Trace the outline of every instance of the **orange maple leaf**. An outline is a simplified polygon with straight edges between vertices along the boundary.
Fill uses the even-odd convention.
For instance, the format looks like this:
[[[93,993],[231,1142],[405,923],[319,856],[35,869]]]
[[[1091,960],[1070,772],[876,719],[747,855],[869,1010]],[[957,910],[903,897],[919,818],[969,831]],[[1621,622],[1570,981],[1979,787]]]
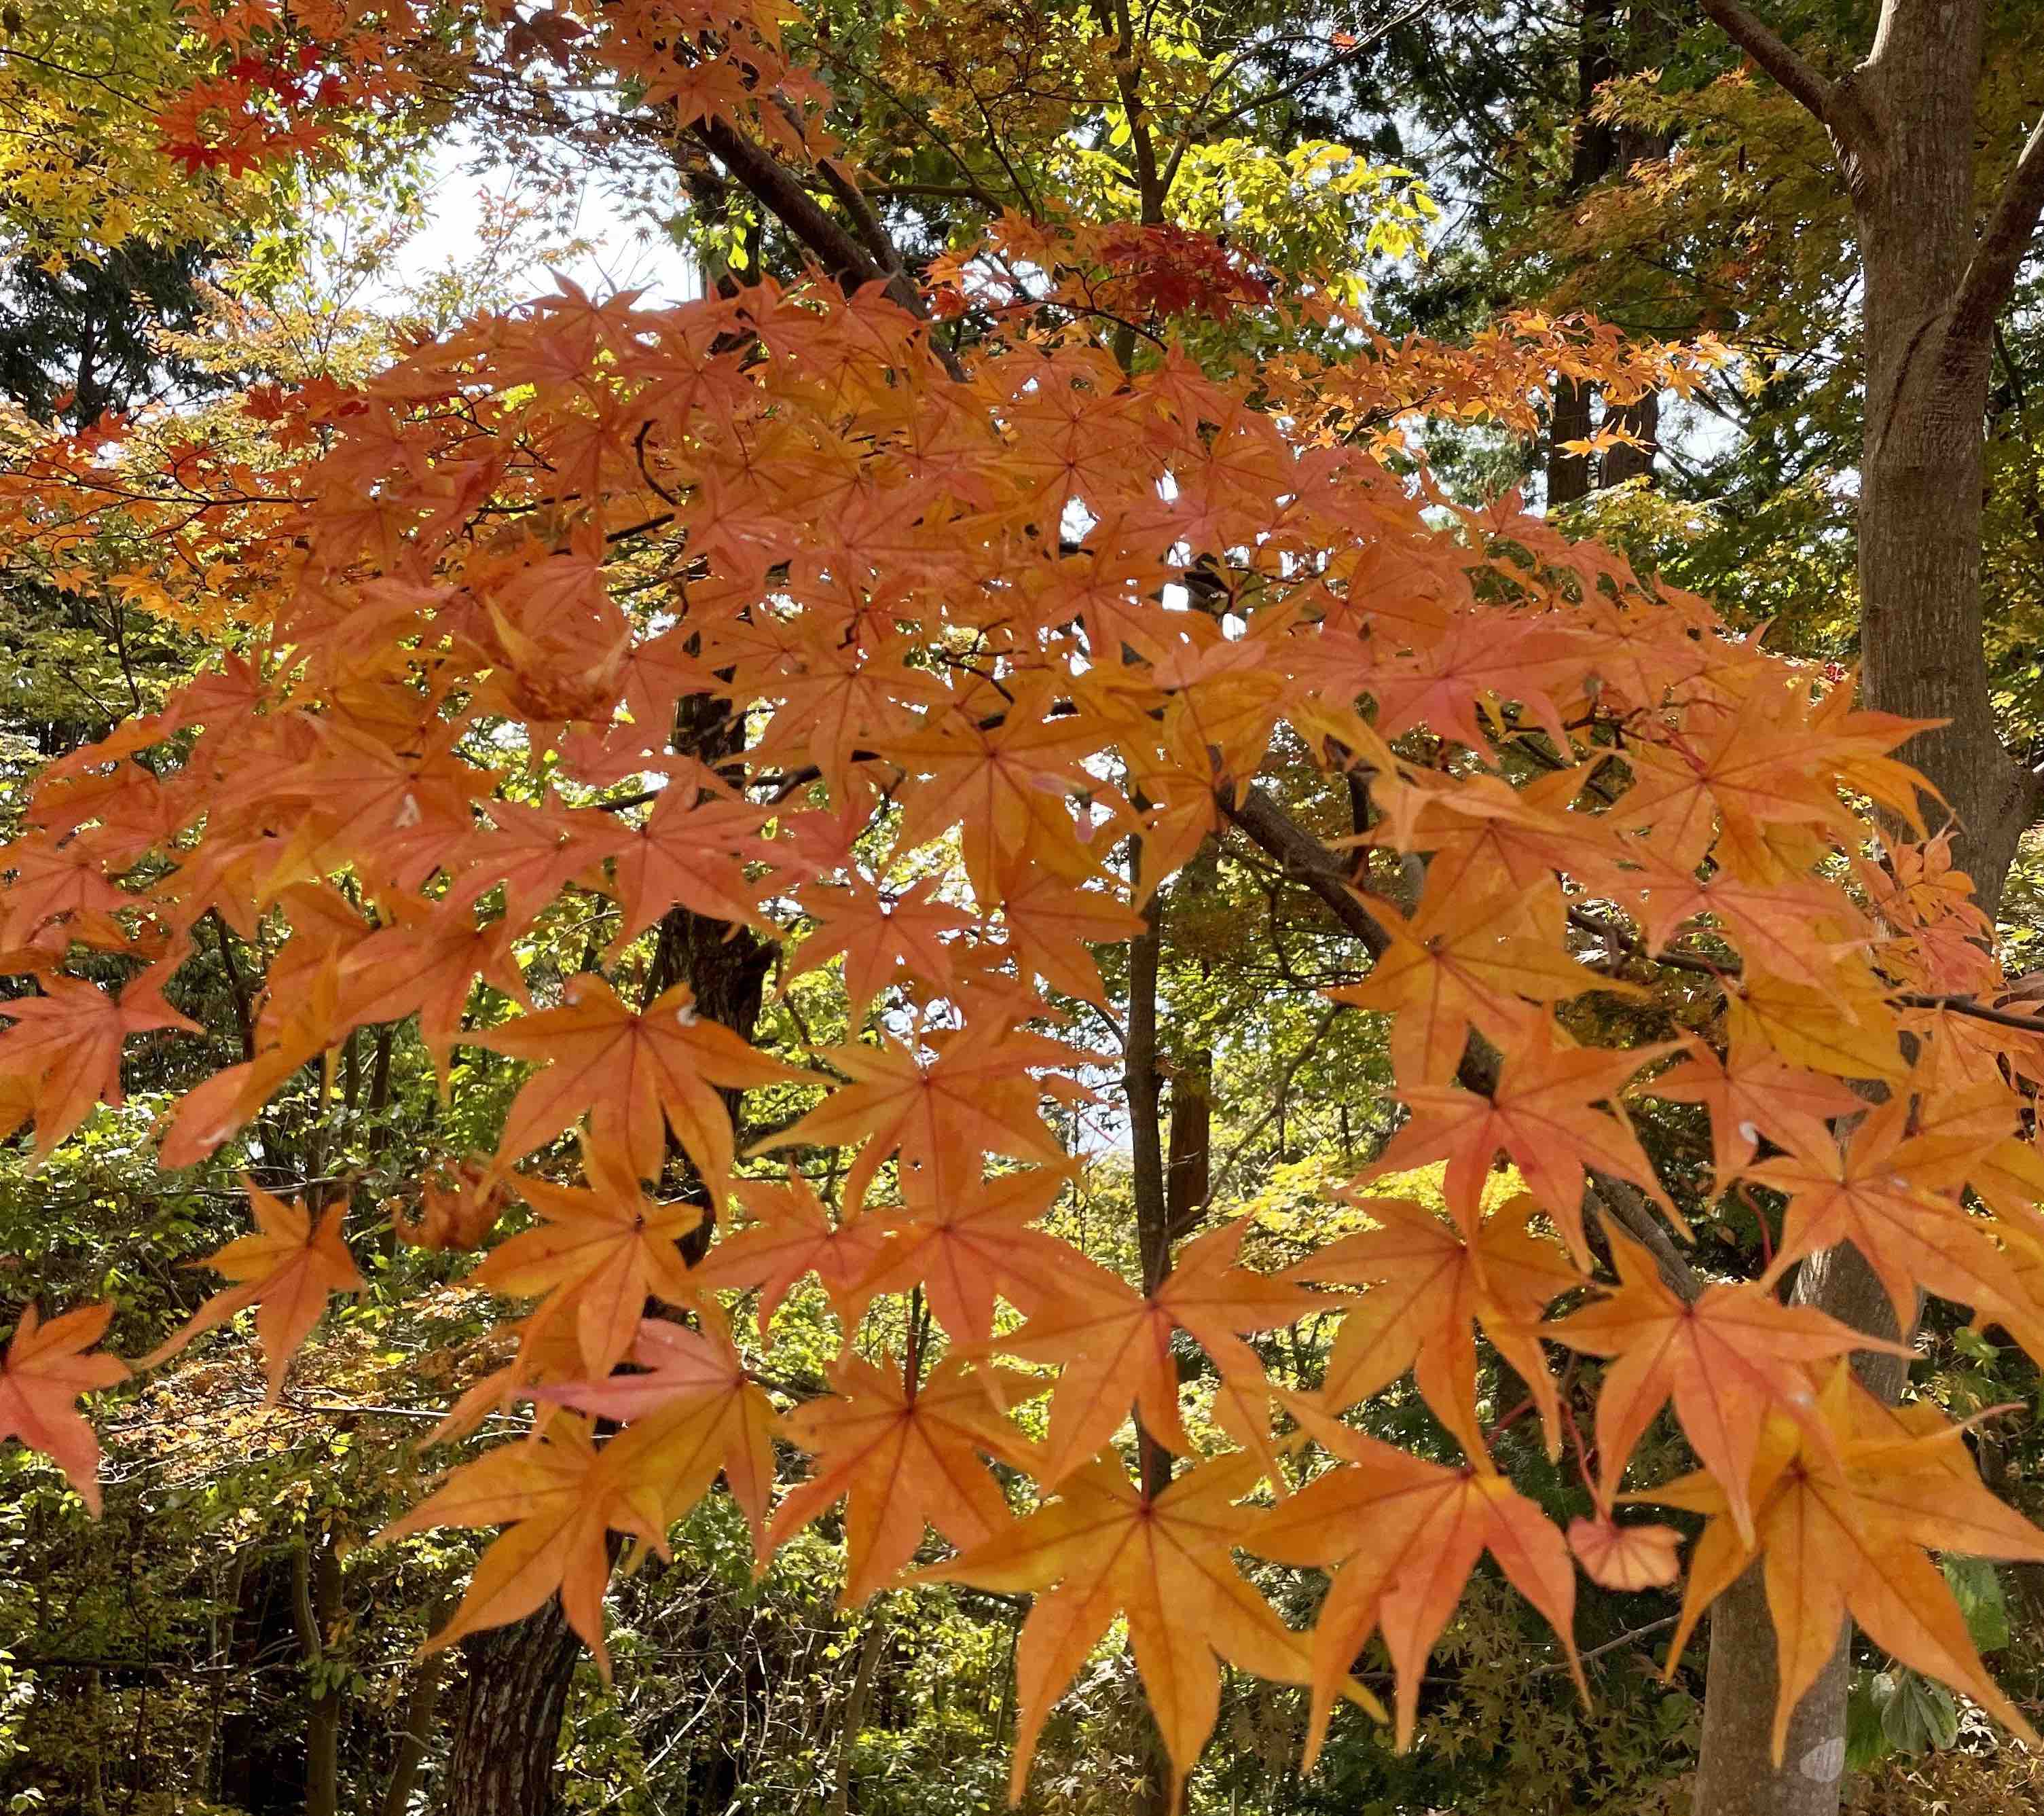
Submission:
[[[1613,1357],[1599,1390],[1596,1422],[1601,1495],[1608,1506],[1634,1449],[1660,1409],[1671,1400],[1696,1458],[1727,1487],[1728,1509],[1742,1539],[1750,1541],[1752,1514],[1744,1491],[1769,1417],[1787,1416],[1823,1437],[1807,1365],[1863,1349],[1908,1357],[1912,1351],[1861,1333],[1813,1307],[1785,1305],[1756,1282],[1708,1285],[1693,1303],[1683,1301],[1664,1283],[1650,1253],[1608,1226],[1605,1233],[1621,1281],[1599,1301],[1540,1329],[1541,1334],[1586,1352]]]
[[[170,1007],[146,978],[117,995],[81,980],[54,974],[42,979],[42,996],[15,998],[0,1005],[13,1025],[0,1034],[0,1072],[31,1079],[37,1158],[44,1158],[101,1103],[117,1106],[121,1102],[121,1068],[123,1045],[128,1034],[165,1028],[202,1033],[198,1024]]]
[[[181,1350],[196,1336],[219,1325],[252,1305],[257,1307],[257,1335],[267,1364],[268,1402],[275,1402],[291,1357],[320,1318],[332,1291],[358,1291],[364,1284],[342,1237],[344,1204],[332,1205],[314,1222],[309,1210],[275,1198],[249,1180],[244,1181],[258,1229],[188,1266],[210,1268],[236,1284],[210,1297],[169,1340],[141,1360],[140,1366],[153,1367]]]
[[[93,1428],[72,1404],[79,1395],[110,1387],[128,1376],[127,1364],[112,1355],[83,1353],[103,1337],[115,1310],[111,1302],[79,1308],[43,1323],[33,1304],[24,1308],[0,1368],[0,1437],[12,1436],[57,1462],[90,1511],[97,1518],[102,1507],[98,1473],[100,1451]]]
[[[1702,1471],[1627,1498],[1701,1513],[1708,1521],[1692,1553],[1686,1598],[1666,1668],[1671,1673],[1701,1611],[1759,1556],[1777,1638],[1778,1695],[1773,1734],[1773,1760],[1781,1766],[1789,1717],[1834,1653],[1848,1613],[1873,1641],[1901,1661],[1961,1689],[2033,1746],[2038,1743],[2028,1721],[1989,1679],[1943,1574],[1924,1556],[1927,1548],[2034,1561],[2044,1559],[2044,1534],[1981,1485],[1954,1427],[1926,1404],[1887,1409],[1858,1383],[1843,1360],[1836,1364],[1820,1399],[1825,1442],[1784,1418],[1770,1419],[1746,1487],[1755,1517],[1750,1543],[1739,1537],[1726,1483]]]
[[[505,1526],[509,1529],[489,1546],[475,1568],[463,1602],[451,1620],[427,1640],[425,1651],[440,1650],[471,1633],[521,1619],[558,1593],[571,1627],[590,1648],[607,1682],[610,1666],[604,1638],[602,1605],[611,1567],[606,1534],[614,1528],[663,1547],[667,1527],[647,1528],[624,1494],[608,1449],[596,1446],[586,1422],[559,1418],[529,1439],[500,1446],[456,1470],[434,1494],[382,1529],[375,1541],[381,1544],[432,1528]]]
[[[731,1030],[698,1014],[690,988],[677,984],[640,1013],[628,1008],[601,976],[580,973],[564,985],[561,1006],[524,1016],[472,1037],[476,1045],[542,1064],[523,1087],[507,1115],[498,1152],[506,1164],[551,1141],[587,1113],[591,1135],[599,1145],[614,1147],[637,1178],[657,1179],[662,1169],[665,1128],[670,1125],[720,1208],[725,1199],[734,1156],[730,1118],[714,1087],[746,1087],[797,1079],[803,1075],[759,1052]]]
[[[816,931],[803,941],[787,974],[791,978],[817,968],[842,952],[845,985],[855,1018],[859,1018],[900,972],[942,988],[956,983],[962,952],[955,937],[974,925],[970,917],[935,897],[940,879],[928,879],[893,896],[860,879],[851,885],[816,885],[801,898],[816,922]]]
[[[872,1265],[888,1238],[878,1219],[856,1210],[837,1219],[805,1180],[791,1170],[784,1185],[747,1179],[737,1187],[738,1200],[751,1220],[748,1227],[721,1237],[688,1274],[693,1289],[760,1287],[757,1317],[763,1347],[771,1348],[774,1315],[796,1280],[814,1272],[845,1315],[847,1340],[864,1302],[851,1292]]]
[[[2030,1307],[2010,1294],[2008,1264],[1987,1233],[1988,1225],[1958,1202],[1954,1187],[1966,1170],[1962,1164],[1954,1177],[1952,1150],[1942,1141],[1925,1141],[1911,1134],[1911,1099],[1898,1095],[1873,1110],[1844,1141],[1784,1133],[1788,1153],[1749,1169],[1752,1179],[1788,1195],[1780,1245],[1765,1279],[1770,1284],[1801,1257],[1849,1239],[1878,1276],[1904,1329],[1914,1324],[1919,1286],[1988,1317],[2003,1316],[2013,1329],[2023,1329]],[[1995,1129],[1961,1143],[1960,1152],[1992,1150],[2011,1123],[2012,1105],[2003,1096],[1991,1106]]]
[[[1727,1190],[1754,1156],[1763,1137],[1781,1146],[1794,1137],[1815,1145],[1827,1139],[1829,1121],[1865,1108],[1865,1102],[1833,1077],[1788,1064],[1768,1047],[1735,1041],[1723,1060],[1700,1044],[1688,1048],[1685,1062],[1640,1087],[1654,1098],[1703,1106],[1709,1113],[1716,1191]]]
[[[955,1342],[986,1345],[993,1337],[997,1299],[1005,1298],[1026,1314],[1060,1291],[1075,1261],[1072,1246],[1029,1225],[1047,1213],[1071,1176],[1068,1166],[1028,1168],[988,1179],[977,1190],[937,1196],[899,1217],[868,1275],[855,1287],[855,1297],[923,1287],[932,1316]]]
[[[642,1372],[599,1380],[540,1386],[532,1390],[535,1398],[629,1423],[605,1449],[619,1490],[647,1530],[663,1534],[707,1493],[720,1472],[751,1526],[757,1554],[764,1556],[763,1526],[774,1482],[773,1408],[715,1318],[706,1331],[692,1331],[665,1319],[648,1318],[641,1322],[630,1359]]]
[[[1313,1634],[1313,1695],[1305,1760],[1310,1768],[1324,1741],[1333,1702],[1354,1659],[1374,1631],[1381,1630],[1396,1674],[1396,1743],[1402,1752],[1412,1741],[1424,1661],[1459,1599],[1467,1576],[1486,1549],[1508,1577],[1562,1635],[1579,1690],[1588,1697],[1571,1637],[1575,1593],[1573,1567],[1565,1538],[1539,1509],[1488,1467],[1449,1469],[1372,1439],[1328,1417],[1304,1395],[1285,1400],[1307,1431],[1337,1459],[1337,1466],[1314,1479],[1262,1518],[1245,1541],[1246,1549],[1281,1563],[1338,1567]]]
[[[1195,1467],[1152,1497],[1142,1492],[1111,1453],[1097,1459],[1061,1483],[1055,1499],[950,1562],[920,1572],[912,1580],[958,1582],[1003,1593],[1039,1591],[1020,1639],[1016,1665],[1020,1714],[1010,1786],[1011,1799],[1020,1802],[1038,1739],[1051,1707],[1118,1614],[1127,1621],[1131,1647],[1173,1766],[1174,1805],[1217,1718],[1220,1684],[1216,1654],[1239,1668],[1280,1682],[1304,1683],[1314,1674],[1307,1640],[1285,1626],[1233,1565],[1230,1552],[1250,1542],[1257,1510],[1233,1505],[1254,1485],[1262,1464],[1239,1452]],[[1343,1672],[1330,1687],[1381,1717],[1376,1699]]]
[[[1558,945],[1539,936],[1523,891],[1502,891],[1481,896],[1465,887],[1439,898],[1431,889],[1416,920],[1408,921],[1392,906],[1373,897],[1366,905],[1391,941],[1362,982],[1326,991],[1330,999],[1390,1014],[1392,1053],[1400,1078],[1416,1083],[1443,1083],[1454,1076],[1473,1027],[1505,1048],[1528,1036],[1536,1013],[1529,1004],[1550,1004],[1593,991],[1632,998],[1646,994],[1636,986],[1600,976],[1573,960]]]
[[[823,1056],[851,1079],[797,1122],[762,1145],[763,1149],[807,1143],[828,1147],[865,1141],[851,1184],[861,1190],[886,1157],[900,1151],[904,1192],[912,1202],[970,1191],[978,1183],[988,1152],[1058,1164],[1066,1159],[1062,1145],[1042,1119],[1033,1069],[1073,1065],[1083,1057],[1075,1048],[1044,1037],[999,1026],[928,1031],[912,1045],[884,1034],[874,1045],[852,1044],[825,1049]]]
[[[1409,1201],[1346,1193],[1337,1195],[1381,1225],[1329,1243],[1286,1272],[1287,1279],[1366,1286],[1370,1290],[1342,1318],[1320,1392],[1326,1403],[1339,1410],[1370,1398],[1411,1368],[1423,1397],[1473,1460],[1487,1454],[1476,1403],[1477,1357],[1473,1329],[1477,1323],[1527,1385],[1548,1430],[1550,1454],[1557,1454],[1559,1430],[1556,1388],[1539,1340],[1549,1332],[1535,1325],[1550,1301],[1581,1282],[1581,1276],[1556,1245],[1526,1227],[1538,1206],[1523,1194],[1479,1222],[1470,1241],[1425,1207]]]
[[[1249,1218],[1225,1223],[1182,1248],[1169,1276],[1149,1295],[1135,1293],[1117,1276],[1075,1256],[1056,1296],[1017,1330],[995,1340],[995,1349],[1023,1360],[1062,1364],[1053,1396],[1039,1478],[1055,1483],[1104,1446],[1134,1406],[1150,1436],[1181,1455],[1192,1450],[1178,1410],[1179,1373],[1171,1341],[1173,1330],[1182,1328],[1197,1341],[1225,1378],[1243,1381],[1260,1391],[1266,1383],[1262,1364],[1239,1333],[1285,1325],[1331,1300],[1279,1276],[1265,1275],[1235,1264]]]
[[[582,1147],[589,1189],[573,1188],[527,1175],[510,1175],[509,1184],[544,1219],[540,1226],[514,1236],[491,1252],[469,1278],[470,1283],[518,1298],[544,1295],[528,1325],[528,1332],[572,1311],[582,1361],[590,1376],[607,1374],[632,1346],[651,1293],[676,1305],[694,1303],[697,1288],[676,1242],[702,1221],[701,1209],[686,1202],[659,1203],[650,1197],[616,1152],[586,1138]]]
[[[1675,1529],[1658,1524],[1635,1522],[1620,1524],[1603,1516],[1593,1519],[1579,1518],[1571,1522],[1567,1532],[1568,1544],[1587,1575],[1602,1587],[1627,1593],[1669,1586],[1678,1579],[1681,1569],[1677,1553],[1683,1536]]]
[[[1617,1105],[1623,1086],[1639,1069],[1672,1049],[1664,1045],[1616,1051],[1577,1046],[1544,1015],[1532,1022],[1527,1041],[1505,1054],[1489,1095],[1439,1083],[1402,1083],[1391,1094],[1405,1100],[1412,1115],[1359,1182],[1413,1168],[1447,1156],[1446,1192],[1449,1207],[1466,1230],[1473,1229],[1480,1214],[1483,1182],[1500,1149],[1516,1164],[1533,1195],[1560,1229],[1580,1266],[1591,1260],[1582,1223],[1582,1204],[1590,1172],[1606,1172],[1639,1186],[1679,1229],[1686,1229]],[[1593,1107],[1600,1099],[1612,1102],[1608,1114]]]
[[[910,1384],[889,1356],[879,1364],[847,1354],[832,1368],[832,1381],[839,1397],[810,1402],[782,1417],[786,1434],[817,1459],[811,1476],[786,1495],[766,1535],[767,1545],[776,1549],[841,1499],[847,1501],[847,1576],[840,1605],[859,1604],[911,1560],[923,1539],[926,1522],[955,1546],[968,1547],[986,1541],[1009,1523],[1008,1502],[981,1456],[1024,1464],[1030,1449],[997,1405],[986,1380],[956,1356],[947,1357],[921,1383]]]

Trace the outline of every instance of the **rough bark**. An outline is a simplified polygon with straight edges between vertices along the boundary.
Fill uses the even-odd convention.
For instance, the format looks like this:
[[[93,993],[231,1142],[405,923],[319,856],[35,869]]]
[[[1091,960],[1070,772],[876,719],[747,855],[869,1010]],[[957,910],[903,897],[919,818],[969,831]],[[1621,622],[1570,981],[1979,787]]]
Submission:
[[[1842,1629],[1833,1656],[1792,1715],[1779,1771],[1771,1756],[1771,1727],[1778,1685],[1777,1645],[1759,1564],[1753,1566],[1712,1606],[1701,1755],[1693,1807],[1695,1816],[1835,1816],[1841,1798],[1846,1749],[1845,1715],[1850,1663],[1850,1625]],[[1896,1335],[1896,1321],[1878,1279],[1857,1250],[1847,1245],[1817,1255],[1799,1272],[1795,1297],[1872,1334]],[[1854,1366],[1869,1387],[1890,1400],[1900,1396],[1907,1365],[1887,1355],[1860,1352]]]
[[[1709,16],[1827,127],[1853,209],[1864,278],[1865,429],[1858,525],[1863,698],[1877,709],[1947,723],[1919,734],[1904,751],[1942,793],[1949,811],[1957,857],[1990,914],[1996,910],[2019,838],[2038,812],[2038,783],[2001,745],[1988,690],[1981,594],[1982,471],[1991,330],[2044,202],[2044,127],[2033,135],[1977,238],[1973,173],[1984,0],[1885,0],[1871,54],[1843,80],[1830,81],[1739,0],[1702,0]],[[1744,1583],[1727,1595],[1714,1630],[1696,1816],[1834,1816],[1842,1780],[1805,1768],[1842,1762],[1846,1688],[1842,1656],[1798,1707],[1784,1769],[1775,1770],[1766,1745],[1774,1679],[1773,1635],[1754,1589]],[[1858,1256],[1847,1250],[1813,1258],[1798,1281],[1798,1295],[1860,1328],[1878,1332],[1886,1310]],[[1897,1375],[1875,1383],[1899,1391]]]
[[[1616,137],[1610,126],[1590,117],[1597,87],[1618,72],[1613,51],[1616,0],[1581,0],[1577,64],[1577,101],[1567,195],[1580,195],[1610,174],[1616,154]],[[1547,507],[1550,512],[1586,498],[1593,486],[1593,456],[1566,449],[1564,443],[1588,439],[1592,432],[1595,388],[1586,381],[1562,377],[1556,383],[1551,406],[1546,489]]]
[[[557,1596],[521,1622],[470,1636],[460,1646],[465,1673],[451,1720],[452,1738],[441,1806],[447,1816],[551,1816],[558,1806],[555,1770],[561,1730],[581,1642],[570,1629]]]
[[[1606,420],[1638,437],[1642,445],[1635,447],[1621,442],[1608,448],[1601,458],[1600,478],[1604,487],[1613,487],[1639,477],[1651,481],[1658,447],[1661,400],[1658,393],[1648,392],[1631,404],[1607,407]]]
[[[2036,783],[2001,747],[1989,698],[1981,591],[1984,430],[1991,363],[1988,334],[1953,332],[1961,283],[1975,250],[1973,163],[1983,8],[1976,1],[1935,6],[1891,5],[1884,18],[1881,55],[1855,76],[1880,126],[1877,147],[1850,167],[1865,282],[1865,425],[1858,517],[1864,692],[1867,704],[1908,717],[1950,721],[1916,736],[1905,752],[1940,788],[1957,822],[1956,847],[1990,913],[1997,906],[2017,841],[2036,811]]]

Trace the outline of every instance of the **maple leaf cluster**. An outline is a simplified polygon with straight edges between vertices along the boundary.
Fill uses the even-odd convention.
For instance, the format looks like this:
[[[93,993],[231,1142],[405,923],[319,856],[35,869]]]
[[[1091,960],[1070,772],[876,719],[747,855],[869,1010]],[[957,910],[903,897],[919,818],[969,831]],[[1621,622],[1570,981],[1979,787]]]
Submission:
[[[1617,1517],[1635,1499],[1702,1514],[1685,1622],[1758,1557],[1781,1628],[1784,1719],[1854,1613],[1877,1641],[2023,1726],[1986,1677],[1926,1548],[2044,1557],[2044,1537],[1991,1500],[1934,1409],[1881,1403],[1844,1361],[1878,1343],[1777,1292],[1799,1260],[1850,1240],[1873,1265],[1905,1329],[1927,1291],[2044,1350],[2044,1231],[2024,1106],[2044,1052],[2024,1015],[1980,1010],[2001,986],[1988,925],[1921,825],[1900,721],[1520,509],[1460,506],[1344,434],[1363,406],[1207,372],[1174,346],[1132,370],[1083,319],[1020,317],[959,353],[883,290],[762,285],[675,309],[558,292],[426,344],[359,389],[259,406],[304,427],[252,636],[148,715],[49,768],[0,860],[0,1114],[46,1153],[120,1092],[130,1041],[174,1041],[202,929],[261,966],[240,1058],[183,1094],[161,1130],[164,1168],[205,1163],[359,1029],[414,1018],[448,1091],[485,1088],[458,1046],[526,1066],[491,1154],[419,1154],[418,1241],[488,1249],[469,1279],[501,1299],[516,1353],[456,1401],[441,1436],[529,1405],[531,1434],[463,1464],[391,1530],[501,1526],[441,1643],[561,1599],[598,1656],[613,1533],[652,1546],[720,1479],[766,1555],[842,1501],[852,1599],[949,1546],[916,1576],[1035,1595],[1020,1641],[1017,1787],[1051,1703],[1119,1617],[1182,1782],[1215,1722],[1220,1664],[1312,1687],[1314,1749],[1373,1633],[1391,1656],[1397,1738],[1410,1737],[1425,1659],[1486,1552],[1571,1645],[1576,1569],[1619,1587],[1669,1579],[1674,1535]],[[1312,885],[1368,969],[1333,997],[1385,1026],[1403,1123],[1343,1197],[1369,1225],[1272,1272],[1243,1261],[1248,1222],[1224,1213],[1138,1287],[1044,1225],[1074,1168],[1058,1114],[1094,1096],[1106,1054],[1059,998],[1112,1011],[1097,952],[1143,936],[1158,889],[1208,841],[1247,837]],[[229,1284],[142,1365],[252,1307],[275,1391],[332,1294],[359,1290],[344,1196],[289,1203],[251,1187],[256,1229],[211,1258]],[[1597,1514],[1565,1535],[1497,1469],[1477,1395],[1477,1333],[1523,1377],[1559,1453],[1558,1351],[1605,1358],[1585,1468]],[[1626,1108],[1646,1095],[1701,1111],[1712,1148],[1707,1202],[1747,1187],[1778,1195],[1781,1236],[1762,1278],[1703,1280],[1681,1258],[1686,1224]],[[120,1375],[95,1307],[19,1324],[0,1378],[0,1425],[52,1455],[90,1499],[97,1451],[73,1402]],[[776,1044],[657,962],[678,914],[839,979],[848,1037]],[[804,1399],[755,1354],[797,1284],[813,1280],[843,1332],[826,1398]],[[1408,1372],[1465,1459],[1448,1468],[1368,1438],[1343,1416]],[[1331,1573],[1317,1626],[1293,1630],[1236,1564],[1238,1552]],[[1634,1448],[1670,1405],[1700,1468],[1671,1484],[1626,1487]],[[1339,1321],[1324,1375],[1304,1385],[1251,1341],[1312,1315]],[[1381,1176],[1443,1162],[1445,1216],[1366,1191]],[[1315,791],[1358,782],[1370,814],[1343,840],[1315,833]],[[598,930],[578,971],[539,960],[540,935],[565,912]],[[814,1458],[804,1480],[776,1483],[777,1435]],[[800,1110],[743,1133],[748,1092]],[[604,32],[664,31],[651,8],[624,7]],[[1491,1204],[1500,1159],[1523,1190]]]

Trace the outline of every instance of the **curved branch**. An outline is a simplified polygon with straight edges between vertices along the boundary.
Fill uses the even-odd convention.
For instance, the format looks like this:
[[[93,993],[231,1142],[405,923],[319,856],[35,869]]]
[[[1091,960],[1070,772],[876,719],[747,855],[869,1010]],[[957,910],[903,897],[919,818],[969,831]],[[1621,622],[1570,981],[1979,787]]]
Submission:
[[[1754,61],[1827,127],[1841,145],[1862,156],[1871,150],[1877,137],[1873,121],[1850,86],[1829,80],[1739,0],[1702,0],[1703,10]]]
[[[1947,334],[1949,346],[1965,346],[1984,342],[1999,313],[2011,292],[2017,272],[2044,212],[2044,118],[2041,118],[2024,144],[1985,229],[1961,279]]]

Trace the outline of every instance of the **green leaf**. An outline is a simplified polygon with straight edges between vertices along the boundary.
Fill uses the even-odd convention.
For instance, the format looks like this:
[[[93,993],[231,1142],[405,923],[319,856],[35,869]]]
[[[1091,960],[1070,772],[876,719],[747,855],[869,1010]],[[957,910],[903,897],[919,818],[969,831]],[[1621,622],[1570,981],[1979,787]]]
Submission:
[[[1942,1572],[1965,1616],[1969,1633],[1977,1649],[1985,1654],[2003,1649],[2010,1643],[2011,1630],[2006,1599],[1998,1573],[1992,1560],[1948,1554],[1940,1560]]]
[[[1854,1673],[1846,1706],[1846,1768],[1854,1772],[1865,1772],[1896,1749],[1884,1729],[1881,1701],[1874,1687],[1887,1680],[1870,1672],[1862,1672]]]
[[[1875,1697],[1880,1706],[1881,1726],[1887,1738],[1897,1750],[1908,1753],[1941,1750],[1951,1745],[1958,1737],[1959,1720],[1956,1703],[1945,1687],[1898,1665],[1875,1679]]]

